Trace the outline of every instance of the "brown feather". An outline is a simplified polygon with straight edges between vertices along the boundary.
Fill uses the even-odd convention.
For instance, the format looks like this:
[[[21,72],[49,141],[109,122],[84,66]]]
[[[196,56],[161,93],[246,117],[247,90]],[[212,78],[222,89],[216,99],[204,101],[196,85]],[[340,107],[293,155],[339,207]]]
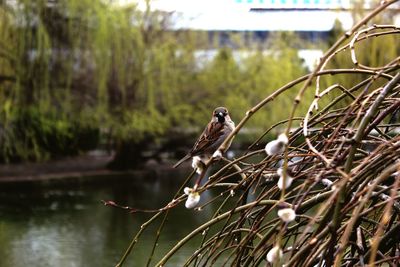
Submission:
[[[193,156],[197,155],[202,154],[208,150],[216,141],[223,133],[223,129],[221,129],[225,126],[221,123],[217,122],[210,122],[205,129],[198,139],[189,153],[189,154]]]

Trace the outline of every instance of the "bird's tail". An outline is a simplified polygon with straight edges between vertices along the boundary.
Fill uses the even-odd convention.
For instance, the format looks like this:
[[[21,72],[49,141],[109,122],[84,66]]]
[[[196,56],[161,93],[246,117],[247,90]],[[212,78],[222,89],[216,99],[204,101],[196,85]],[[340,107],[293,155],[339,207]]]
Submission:
[[[191,156],[189,155],[187,155],[184,157],[176,163],[173,167],[174,168],[178,167],[180,165],[185,161],[189,159]]]

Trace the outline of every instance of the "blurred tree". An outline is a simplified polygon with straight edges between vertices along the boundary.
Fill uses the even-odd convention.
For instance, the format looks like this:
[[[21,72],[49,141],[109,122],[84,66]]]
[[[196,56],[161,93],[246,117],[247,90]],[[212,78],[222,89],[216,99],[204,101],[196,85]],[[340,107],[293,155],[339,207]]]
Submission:
[[[395,45],[398,41],[398,37],[394,34],[386,34],[368,38],[365,39],[366,36],[375,32],[371,30],[359,36],[361,41],[355,43],[355,49],[358,63],[367,67],[374,68],[384,66],[389,63],[391,59],[395,58],[400,52],[400,46]],[[363,81],[368,75],[356,74],[358,75],[351,75],[351,80],[349,74],[326,76],[322,79],[324,87],[327,87],[335,83],[343,85],[349,89],[354,83],[354,81]],[[335,55],[334,57],[327,66],[328,69],[346,68],[351,69],[355,67],[355,66],[351,59],[350,50],[346,49]],[[388,25],[392,24],[393,17],[392,15],[395,10],[389,10],[376,17],[366,27],[372,26],[374,24]],[[330,33],[326,46],[330,47],[340,36],[344,34],[344,30],[340,22],[336,21]],[[353,18],[355,22],[366,13],[362,7],[363,1],[358,3],[353,11]],[[374,90],[386,81],[382,81],[382,83],[377,83],[369,90]]]
[[[98,146],[100,136],[106,135],[117,152],[113,166],[119,168],[131,167],[142,160],[141,153],[148,145],[157,141],[159,137],[170,134],[170,129],[196,129],[200,132],[208,120],[212,109],[224,105],[230,109],[233,117],[237,122],[246,110],[284,84],[306,72],[297,55],[295,47],[296,37],[292,34],[273,37],[266,45],[266,50],[256,50],[236,37],[235,51],[225,47],[220,48],[215,58],[201,63],[196,53],[202,48],[211,51],[216,48],[205,39],[206,33],[171,29],[172,21],[169,13],[152,10],[148,1],[146,10],[140,10],[136,5],[118,6],[99,0],[72,0],[66,1],[34,0],[4,1],[0,6],[0,141],[3,160],[41,160],[60,155],[74,154]],[[269,107],[258,113],[251,127],[261,128],[283,119],[279,110],[291,105],[293,99],[283,97],[276,108]]]
[[[255,49],[244,46],[243,44],[239,45],[240,49],[232,50],[226,47],[219,50],[219,52],[212,62],[208,65],[200,75],[201,88],[204,88],[208,94],[212,96],[208,101],[202,104],[207,105],[211,102],[215,107],[219,103],[223,103],[233,111],[233,118],[237,121],[244,115],[246,111],[263,99],[285,84],[298,77],[303,75],[307,72],[306,68],[297,53],[296,44],[299,40],[295,34],[291,33],[275,33],[270,36],[269,40],[262,49]],[[245,138],[249,140],[257,135],[264,129],[281,120],[285,119],[284,112],[292,104],[297,91],[294,90],[281,96],[275,101],[273,106],[267,105],[255,115],[248,124],[249,130]],[[238,135],[239,141],[243,141],[242,136]]]
[[[70,148],[73,144],[70,139],[77,139],[76,134],[84,134],[89,131],[95,134],[100,130],[108,130],[121,150],[125,141],[137,143],[143,141],[145,136],[149,137],[157,135],[163,132],[183,106],[176,105],[179,100],[174,84],[182,73],[175,71],[178,45],[166,29],[168,23],[168,14],[147,11],[142,13],[134,5],[122,8],[106,4],[102,1],[34,1],[23,0],[1,5],[1,67],[1,109],[2,136],[1,141],[4,155],[7,160],[13,156],[28,159],[44,159],[59,152],[78,151],[81,147]],[[82,133],[75,131],[82,128]]]

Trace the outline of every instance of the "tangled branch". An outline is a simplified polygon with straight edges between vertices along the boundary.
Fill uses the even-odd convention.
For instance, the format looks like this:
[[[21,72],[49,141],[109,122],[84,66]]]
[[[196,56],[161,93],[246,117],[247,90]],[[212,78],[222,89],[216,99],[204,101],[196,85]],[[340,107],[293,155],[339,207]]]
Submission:
[[[183,266],[277,266],[364,266],[397,266],[400,261],[400,192],[400,142],[398,116],[400,109],[400,57],[394,58],[382,66],[367,66],[359,61],[356,54],[359,44],[388,35],[399,35],[400,28],[392,25],[375,25],[363,28],[370,20],[394,1],[386,1],[339,39],[322,58],[314,72],[290,82],[249,110],[219,150],[225,152],[226,146],[258,110],[299,85],[301,86],[287,119],[268,128],[243,155],[233,160],[224,159],[222,167],[214,172],[202,186],[198,181],[193,189],[200,194],[207,190],[223,190],[217,197],[197,208],[199,210],[213,202],[220,201],[219,207],[207,222],[194,230],[174,246],[155,266],[162,266],[188,242],[200,235],[202,239],[197,248]],[[328,69],[329,62],[346,50],[350,52],[354,69]],[[349,88],[339,83],[327,86],[323,83],[324,77],[333,75],[347,75],[353,83]],[[271,131],[282,132],[281,136],[267,145],[266,149],[260,148],[266,133]],[[155,216],[159,216],[186,199],[181,189],[175,199],[167,207],[159,210]],[[314,83],[315,97],[310,103],[305,103],[303,95],[312,89]],[[307,112],[301,116],[295,113],[300,104],[309,106]],[[118,266],[125,262],[123,257]],[[154,250],[149,259],[149,266]]]

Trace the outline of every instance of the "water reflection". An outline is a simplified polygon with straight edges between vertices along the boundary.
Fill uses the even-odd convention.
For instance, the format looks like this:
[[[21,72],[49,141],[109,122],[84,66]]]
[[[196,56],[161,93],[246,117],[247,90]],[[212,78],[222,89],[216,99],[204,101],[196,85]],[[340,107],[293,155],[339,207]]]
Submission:
[[[32,184],[23,188],[0,188],[0,267],[45,266],[71,267],[78,266],[114,266],[143,222],[147,220],[152,214],[137,213],[130,215],[124,211],[102,205],[100,200],[109,200],[135,207],[154,209],[163,206],[170,200],[184,178],[184,174],[179,174],[174,173],[170,175],[164,174],[160,177],[134,177],[130,176],[109,177],[96,184],[80,182],[44,185],[38,185]],[[211,211],[206,209],[199,213],[192,210],[187,210],[182,206],[172,211],[158,247],[157,259],[181,238],[192,230],[195,225],[201,224]],[[138,248],[129,258],[126,266],[145,266],[146,260],[154,239],[154,231],[146,231],[138,244]],[[180,266],[182,262],[193,251],[190,247],[187,251],[183,250],[177,257],[173,258],[169,266]]]

